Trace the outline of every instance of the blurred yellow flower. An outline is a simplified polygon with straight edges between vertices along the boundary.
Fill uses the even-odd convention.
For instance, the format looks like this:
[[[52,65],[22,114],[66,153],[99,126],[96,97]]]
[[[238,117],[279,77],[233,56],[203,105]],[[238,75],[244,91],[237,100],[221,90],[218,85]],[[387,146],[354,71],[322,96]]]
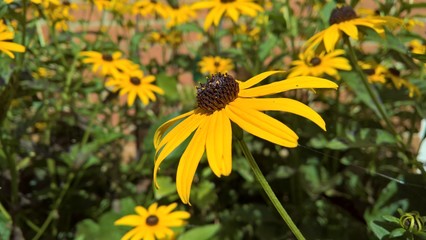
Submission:
[[[154,93],[160,94],[164,94],[163,90],[157,86],[153,85],[154,80],[155,82],[155,77],[151,75],[145,76],[142,70],[138,69],[135,69],[124,73],[117,75],[113,77],[109,78],[105,84],[108,87],[112,87],[114,92],[120,90],[120,96],[127,94],[127,102],[128,106],[132,106],[137,96],[141,100],[144,105],[148,105],[150,101],[156,101],[156,97]]]
[[[134,228],[126,233],[120,240],[144,240],[167,239],[173,239],[174,233],[171,227],[180,227],[185,225],[186,223],[185,219],[189,219],[190,215],[187,211],[173,211],[177,206],[176,202],[166,206],[160,206],[156,203],[152,203],[147,209],[141,206],[134,207],[137,214],[129,215],[123,217],[115,221],[113,225],[119,225],[132,226]]]
[[[63,1],[61,4],[57,5],[50,5],[44,9],[45,14],[48,20],[51,24],[55,26],[55,29],[60,30],[64,30],[64,31],[68,30],[68,23],[69,21],[73,21],[75,20],[74,16],[69,11],[78,9],[78,5],[74,3],[72,3],[68,1]]]
[[[413,19],[409,19],[405,21],[404,26],[408,31],[412,31],[416,26],[423,28],[425,25],[425,23],[417,19],[411,18]]]
[[[36,79],[50,78],[50,77],[54,76],[54,71],[48,69],[43,67],[39,67],[38,66],[37,71],[33,72],[31,75]]]
[[[367,76],[368,81],[371,83],[378,83],[385,84],[386,82],[386,78],[387,70],[383,65],[377,64],[373,64],[361,62],[358,62],[359,65]]]
[[[167,20],[166,26],[169,28],[186,23],[196,18],[196,12],[189,5],[185,5],[183,4],[179,6],[169,6],[167,11],[166,22]]]
[[[263,86],[254,86],[273,74],[282,73],[282,71],[268,71],[255,76],[244,82],[238,81],[228,74],[217,73],[208,78],[206,84],[202,84],[197,89],[197,99],[198,105],[196,109],[169,120],[158,128],[154,136],[154,144],[156,151],[154,171],[154,183],[158,188],[157,175],[161,162],[195,131],[179,162],[176,178],[177,191],[184,204],[189,203],[191,185],[198,165],[205,151],[209,165],[215,175],[219,177],[230,175],[232,166],[232,133],[231,122],[233,122],[249,133],[278,145],[286,147],[297,147],[298,137],[295,132],[281,122],[263,113],[263,111],[281,111],[300,115],[312,121],[320,127],[325,130],[325,123],[321,116],[309,107],[300,102],[291,99],[278,97],[274,98],[257,98],[294,89],[311,88],[338,88],[336,84],[328,80],[314,77],[296,77],[274,82]]]
[[[206,56],[202,58],[202,59],[198,64],[201,69],[200,71],[204,74],[208,75],[218,73],[226,73],[230,71],[234,68],[234,66],[231,59],[227,58],[222,58],[218,56]]]
[[[299,54],[299,59],[292,62],[293,67],[290,71],[289,77],[302,76],[316,76],[318,77],[327,74],[332,77],[338,80],[340,79],[340,74],[339,76],[338,70],[343,70],[348,71],[352,69],[347,59],[341,56],[345,54],[345,51],[341,49],[338,49],[328,53],[324,52],[316,56],[313,51],[306,51]]]
[[[406,79],[401,77],[401,73],[398,69],[391,67],[393,68],[388,68],[387,75],[387,76],[391,81],[396,89],[400,89],[403,87],[407,88],[409,92],[409,97],[420,96],[420,91],[418,88],[418,87],[411,83]]]
[[[221,19],[223,15],[230,17],[237,24],[240,15],[247,15],[251,17],[255,17],[259,12],[263,12],[265,10],[259,5],[251,0],[208,0],[206,1],[200,1],[193,4],[192,8],[197,10],[200,9],[211,9],[205,19],[204,25],[204,29],[207,30],[212,24],[218,26]]]
[[[149,37],[149,41],[153,43],[155,43],[163,45],[169,44],[173,46],[173,47],[177,47],[179,45],[183,42],[183,39],[182,32],[174,30],[166,32],[157,32],[155,31],[150,33]]]
[[[426,44],[421,41],[422,40],[416,39],[412,39],[408,44],[408,48],[412,53],[417,54],[426,54]]]
[[[13,53],[14,52],[23,52],[25,51],[25,47],[23,45],[12,42],[14,38],[14,32],[8,29],[8,25],[7,27],[0,19],[0,51],[6,53],[10,58],[14,58],[15,57]]]
[[[316,34],[309,39],[306,43],[309,49],[313,49],[317,47],[320,43],[323,43],[326,51],[328,52],[333,51],[338,41],[338,40],[342,38],[342,34],[346,35],[353,39],[358,40],[359,38],[359,32],[358,27],[367,27],[382,35],[384,34],[384,25],[393,26],[398,23],[402,24],[402,20],[392,17],[370,16],[365,17],[361,18],[356,13],[350,6],[344,6],[342,7],[338,7],[333,10],[329,19],[330,26],[326,29]]]
[[[132,13],[135,14],[139,14],[143,16],[152,15],[156,15],[156,14],[163,18],[166,18],[168,14],[168,6],[165,4],[157,1],[147,0],[140,0],[135,2],[132,6]]]
[[[84,63],[93,64],[92,72],[97,73],[100,68],[102,76],[108,75],[115,76],[122,72],[127,71],[133,68],[134,63],[129,60],[121,58],[122,54],[117,51],[112,54],[96,52],[97,51],[81,51],[80,56],[86,57],[81,61]]]

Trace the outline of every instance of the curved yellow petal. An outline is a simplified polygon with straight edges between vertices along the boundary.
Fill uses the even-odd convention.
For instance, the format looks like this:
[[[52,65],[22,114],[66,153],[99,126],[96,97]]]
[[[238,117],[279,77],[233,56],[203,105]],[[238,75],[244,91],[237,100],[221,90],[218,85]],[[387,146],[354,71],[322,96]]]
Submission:
[[[343,23],[339,24],[339,29],[341,30],[350,37],[356,40],[358,40],[358,31],[357,27],[353,24],[349,22],[341,22]]]
[[[188,145],[181,158],[178,166],[176,178],[176,183],[177,191],[183,203],[190,204],[189,201],[191,187],[194,176],[198,165],[204,152],[206,139],[206,135],[208,131],[207,124],[208,121],[204,121],[199,127]]]
[[[294,89],[313,88],[330,88],[337,89],[338,85],[331,81],[322,78],[306,76],[299,76],[297,77],[290,78],[269,84],[261,86],[248,89],[240,90],[239,95],[241,97],[255,97],[269,95],[290,90]]]
[[[176,123],[176,122],[181,120],[182,119],[187,117],[188,116],[193,114],[194,112],[194,110],[193,110],[186,113],[180,115],[162,124],[156,131],[154,135],[153,141],[154,143],[154,147],[157,149],[161,139],[163,135],[168,129],[168,128]]]
[[[259,111],[280,111],[292,113],[306,118],[310,120],[316,124],[324,130],[326,130],[325,122],[320,115],[308,106],[298,101],[292,99],[286,98],[252,98],[248,99],[237,99],[242,104]]]
[[[334,50],[335,46],[341,35],[340,31],[337,25],[335,24],[333,24],[333,25],[326,29],[325,31],[323,40],[326,51],[329,52],[333,50]]]
[[[248,88],[253,86],[257,84],[265,79],[270,76],[274,74],[280,73],[284,73],[286,71],[266,71],[251,78],[244,82],[240,82],[239,86],[240,90]]]
[[[244,130],[256,136],[276,144],[287,147],[296,147],[297,145],[298,136],[289,128],[285,125],[279,121],[263,113],[244,105],[238,101],[234,101],[225,108],[227,116]]]

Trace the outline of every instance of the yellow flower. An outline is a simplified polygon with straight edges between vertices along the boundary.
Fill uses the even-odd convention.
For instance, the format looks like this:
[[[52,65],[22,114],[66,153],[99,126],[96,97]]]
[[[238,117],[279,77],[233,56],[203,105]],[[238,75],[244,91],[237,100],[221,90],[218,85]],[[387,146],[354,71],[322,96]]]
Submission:
[[[132,68],[133,64],[132,62],[126,59],[121,59],[122,54],[117,51],[112,54],[104,54],[99,52],[93,51],[84,51],[80,53],[80,55],[87,58],[83,58],[83,63],[93,64],[92,72],[96,73],[100,68],[102,76],[110,75],[115,76],[119,74],[120,72],[127,71]]]
[[[181,6],[176,6],[168,7],[167,14],[167,22],[166,26],[169,28],[186,23],[192,20],[196,17],[196,12],[188,5],[179,5]]]
[[[135,14],[139,14],[143,16],[152,15],[153,15],[157,14],[163,18],[167,17],[168,13],[168,7],[164,3],[156,2],[158,1],[146,0],[139,0],[134,3],[132,7],[132,13]]]
[[[407,88],[409,92],[409,97],[413,97],[415,95],[419,96],[420,95],[420,91],[418,88],[418,87],[411,83],[407,80],[401,77],[401,75],[400,71],[395,68],[388,68],[387,75],[388,79],[389,77],[391,81],[396,89],[400,89],[403,87]]]
[[[25,47],[23,45],[12,42],[11,41],[13,40],[14,36],[14,32],[10,31],[6,25],[0,19],[0,51],[1,51],[7,54],[10,58],[14,59],[14,54],[11,52],[23,52],[25,51]]]
[[[386,79],[387,69],[383,66],[379,64],[368,64],[370,63],[358,62],[359,65],[367,76],[368,81],[371,83],[379,83],[384,84],[386,83]]]
[[[111,6],[112,2],[111,0],[93,0],[95,5],[96,5],[100,12],[101,11],[104,9],[108,9]]]
[[[193,9],[211,9],[206,17],[204,24],[204,29],[206,30],[213,24],[217,27],[223,15],[230,17],[235,23],[238,21],[240,15],[247,15],[251,17],[255,17],[259,12],[263,12],[264,9],[259,5],[251,0],[209,0],[205,1],[197,2],[192,5]]]
[[[169,44],[173,46],[173,47],[177,47],[179,45],[183,42],[182,32],[173,30],[172,31],[166,32],[151,32],[150,36],[149,37],[149,41],[153,43],[157,43],[163,45]]]
[[[234,66],[231,59],[226,58],[222,58],[218,56],[206,56],[202,58],[202,60],[197,64],[201,67],[201,72],[208,75],[218,73],[226,73],[234,68]]]
[[[184,203],[189,203],[190,189],[197,167],[205,151],[210,168],[218,177],[230,175],[232,166],[232,136],[231,121],[238,125],[244,130],[258,137],[269,141],[280,146],[293,147],[297,146],[298,137],[294,131],[281,122],[261,112],[264,111],[280,111],[293,113],[309,119],[325,130],[325,123],[321,116],[309,107],[300,102],[286,98],[256,98],[295,89],[308,88],[337,88],[336,84],[325,79],[313,77],[295,77],[275,82],[262,86],[252,87],[270,76],[283,71],[268,71],[255,76],[244,82],[238,81],[228,74],[215,74],[208,78],[207,83],[197,88],[197,99],[198,105],[196,109],[169,120],[158,128],[154,136],[154,144],[156,152],[154,171],[154,181],[157,188],[157,175],[160,165],[167,156],[195,131],[193,136],[180,159],[176,177],[177,192]]]
[[[316,34],[309,39],[306,43],[308,45],[308,49],[312,49],[317,47],[321,43],[323,43],[326,51],[328,52],[333,51],[338,41],[342,36],[342,34],[345,34],[351,38],[357,40],[359,39],[359,32],[358,27],[365,27],[370,28],[382,36],[384,33],[384,26],[388,25],[395,25],[397,22],[402,23],[402,21],[396,18],[391,17],[369,16],[361,18],[357,16],[356,12],[349,6],[344,6],[339,8],[335,8],[332,12],[329,20],[330,26],[326,29]]]
[[[61,5],[60,0],[32,0],[30,1],[36,4],[41,4],[45,7],[47,8],[48,7],[51,5]]]
[[[425,24],[425,23],[419,20],[415,19],[409,19],[404,23],[404,27],[409,31],[411,31],[417,26],[421,28],[423,28]]]
[[[69,2],[70,1],[64,1],[59,5],[48,5],[50,6],[45,8],[45,14],[47,18],[55,27],[55,29],[60,30],[68,30],[68,21],[74,21],[74,16],[69,12],[72,10],[78,9],[78,8],[77,4]]]
[[[419,54],[425,54],[426,52],[426,46],[423,42],[418,39],[412,39],[408,44],[408,48],[412,53]]]
[[[120,240],[145,240],[166,239],[170,239],[175,235],[171,227],[180,227],[185,225],[186,223],[185,219],[189,219],[190,215],[187,211],[172,211],[176,208],[177,204],[173,203],[167,206],[159,206],[155,202],[146,209],[141,206],[134,207],[137,214],[125,216],[115,221],[113,225],[123,225],[135,227],[125,234]]]
[[[348,71],[352,69],[347,59],[341,56],[346,52],[342,49],[338,49],[333,51],[329,53],[323,52],[317,56],[315,55],[313,51],[306,51],[299,54],[299,59],[292,62],[293,67],[290,71],[289,77],[302,76],[321,76],[327,74],[339,80],[340,76],[337,70],[344,70]]]
[[[39,67],[38,66],[37,71],[33,72],[31,75],[36,79],[50,78],[50,77],[54,76],[54,71],[48,69],[43,67]]]
[[[144,105],[148,105],[150,101],[156,101],[156,97],[154,92],[160,94],[164,94],[164,91],[159,87],[152,84],[155,80],[155,77],[151,75],[145,76],[142,70],[138,69],[134,69],[134,70],[121,74],[109,79],[105,84],[107,86],[113,87],[113,91],[117,91],[120,90],[120,95],[127,94],[127,102],[128,106],[133,105],[137,95]]]

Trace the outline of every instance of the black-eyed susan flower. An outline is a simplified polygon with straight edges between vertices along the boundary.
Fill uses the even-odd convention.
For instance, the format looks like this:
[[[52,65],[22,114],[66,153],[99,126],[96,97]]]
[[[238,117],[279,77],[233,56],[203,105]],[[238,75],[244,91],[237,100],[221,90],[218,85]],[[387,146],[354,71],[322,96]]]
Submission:
[[[348,71],[352,69],[350,65],[348,60],[341,55],[344,55],[345,51],[340,49],[327,53],[323,52],[317,55],[312,51],[306,51],[299,54],[299,59],[292,62],[293,67],[290,71],[289,77],[302,76],[316,76],[318,77],[326,74],[338,80],[340,79],[340,74],[339,76],[338,70],[343,70]]]
[[[113,225],[119,225],[132,226],[134,228],[125,234],[120,240],[144,240],[167,239],[173,239],[174,233],[171,227],[181,227],[187,224],[185,220],[189,218],[190,214],[185,211],[173,211],[177,206],[176,202],[166,206],[159,206],[155,202],[146,209],[141,206],[134,207],[137,214],[129,215],[123,217],[115,221]]]
[[[409,42],[408,43],[408,48],[412,53],[419,54],[425,54],[426,52],[426,44],[421,41],[422,40],[416,39],[414,39]]]
[[[134,69],[123,74],[120,74],[113,77],[109,78],[105,84],[108,87],[112,87],[114,91],[119,91],[120,95],[124,95],[127,94],[127,102],[128,106],[132,106],[137,96],[141,100],[144,105],[148,105],[150,101],[156,101],[156,97],[154,93],[160,94],[164,94],[164,90],[153,84],[156,78],[152,75],[145,76],[142,70],[138,69]]]
[[[85,58],[81,62],[88,64],[93,64],[92,72],[96,73],[100,70],[102,75],[105,76],[109,75],[114,76],[118,75],[121,72],[123,72],[133,68],[134,62],[133,64],[130,60],[121,58],[122,54],[117,51],[112,54],[106,53],[102,53],[94,51],[84,51],[79,54]]]
[[[217,73],[226,73],[230,71],[234,68],[234,66],[231,59],[226,58],[222,58],[218,56],[206,56],[202,58],[202,59],[198,64],[201,70],[200,71],[204,74],[209,75]]]
[[[168,14],[168,9],[167,5],[158,1],[148,0],[139,0],[134,3],[132,7],[132,13],[135,14],[139,14],[143,16],[152,15],[157,15],[163,18],[166,18]]]
[[[387,75],[387,77],[396,89],[400,90],[403,86],[404,87],[408,90],[409,94],[409,97],[419,96],[420,95],[420,91],[418,88],[418,87],[411,83],[406,79],[402,77],[401,76],[401,72],[397,69],[393,67],[389,68],[388,69],[386,77]]]
[[[192,6],[193,9],[211,9],[206,17],[204,24],[204,29],[206,30],[212,25],[218,26],[221,18],[225,15],[231,18],[234,22],[238,21],[240,15],[246,15],[251,17],[255,17],[259,12],[263,12],[263,8],[252,0],[208,0],[194,3]]]
[[[183,24],[189,22],[194,19],[195,19],[196,15],[196,14],[195,10],[190,7],[190,5],[182,4],[181,5],[168,7],[166,21],[167,21],[166,26],[169,28]]]
[[[189,203],[190,189],[197,167],[205,151],[206,152],[208,164],[217,177],[230,175],[232,166],[232,155],[231,151],[232,139],[231,121],[246,131],[258,137],[284,147],[297,147],[298,137],[295,132],[281,122],[263,113],[263,111],[280,111],[293,113],[309,119],[325,130],[325,123],[321,116],[309,107],[298,101],[286,98],[257,98],[294,89],[309,88],[337,88],[336,84],[328,80],[315,77],[294,77],[261,86],[253,87],[266,78],[282,71],[268,71],[255,76],[244,82],[235,80],[231,75],[218,73],[208,78],[206,84],[202,84],[197,89],[197,99],[198,105],[196,109],[169,120],[158,128],[154,136],[154,144],[156,152],[154,171],[154,182],[158,188],[157,175],[160,165],[168,155],[195,131],[193,136],[180,159],[176,179],[177,191],[183,203]]]
[[[333,51],[338,41],[338,40],[342,38],[342,34],[346,35],[353,39],[358,40],[359,38],[359,27],[366,27],[371,29],[378,33],[378,34],[383,35],[384,31],[384,26],[394,26],[397,22],[402,24],[402,20],[396,18],[390,17],[373,16],[359,17],[352,7],[348,6],[344,6],[342,7],[338,7],[333,10],[330,16],[329,21],[330,26],[326,29],[318,33],[313,36],[306,42],[308,49],[312,49],[316,47],[322,42],[327,52]]]
[[[25,47],[23,45],[12,42],[11,42],[14,38],[14,32],[9,29],[7,25],[5,25],[0,19],[0,51],[5,53],[6,54],[11,58],[15,57],[13,53],[14,52],[23,52],[25,51]]]
[[[386,82],[387,69],[382,65],[380,64],[373,64],[361,62],[358,63],[358,64],[366,75],[369,82],[372,83],[378,83],[385,84]]]

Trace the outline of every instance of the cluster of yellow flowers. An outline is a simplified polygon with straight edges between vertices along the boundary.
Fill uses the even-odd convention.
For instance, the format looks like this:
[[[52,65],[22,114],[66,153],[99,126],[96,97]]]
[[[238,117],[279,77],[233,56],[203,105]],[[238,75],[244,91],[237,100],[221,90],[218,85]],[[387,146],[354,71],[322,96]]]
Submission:
[[[154,75],[149,75],[145,76],[139,65],[127,59],[121,58],[122,54],[117,51],[112,54],[102,53],[94,51],[84,51],[79,54],[84,57],[83,63],[93,64],[92,71],[97,72],[100,70],[101,75],[107,77],[106,86],[111,87],[113,91],[119,91],[120,96],[121,95],[127,94],[127,102],[129,106],[133,105],[137,96],[146,105],[151,101],[156,101],[156,96],[152,93],[164,94],[164,91],[160,88],[152,84],[155,80]]]

